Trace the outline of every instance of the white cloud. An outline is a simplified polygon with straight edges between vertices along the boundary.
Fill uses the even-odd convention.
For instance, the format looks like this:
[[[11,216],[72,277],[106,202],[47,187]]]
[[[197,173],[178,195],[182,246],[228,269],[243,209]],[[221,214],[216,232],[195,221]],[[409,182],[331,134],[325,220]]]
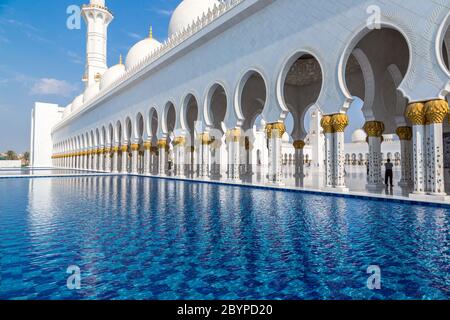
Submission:
[[[78,90],[77,86],[71,84],[64,80],[51,79],[47,78],[42,78],[37,81],[31,88],[31,94],[36,95],[50,95],[68,97],[72,94]]]

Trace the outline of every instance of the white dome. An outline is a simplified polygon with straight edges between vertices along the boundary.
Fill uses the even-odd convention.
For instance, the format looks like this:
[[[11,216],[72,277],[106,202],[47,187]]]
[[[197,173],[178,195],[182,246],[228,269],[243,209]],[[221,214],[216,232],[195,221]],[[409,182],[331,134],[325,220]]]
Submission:
[[[122,64],[117,64],[106,71],[103,76],[100,85],[100,90],[102,90],[108,87],[118,79],[125,73],[125,66]]]
[[[356,129],[352,135],[352,142],[355,143],[359,143],[366,142],[366,138],[367,136],[364,130],[360,129]]]
[[[80,108],[83,104],[83,95],[78,95],[80,96],[76,97],[72,103],[72,111],[74,111]]]
[[[86,103],[93,99],[98,93],[100,89],[99,88],[99,83],[97,82],[93,84],[86,89],[83,96],[83,102]]]
[[[139,63],[146,57],[156,50],[161,44],[161,43],[154,39],[149,37],[135,44],[129,51],[127,56],[125,65],[127,70],[129,70],[133,67]]]
[[[203,13],[207,13],[209,8],[213,9],[214,5],[220,5],[219,1],[215,0],[184,0],[175,10],[171,18],[169,25],[169,37],[181,31],[187,27],[203,15]]]

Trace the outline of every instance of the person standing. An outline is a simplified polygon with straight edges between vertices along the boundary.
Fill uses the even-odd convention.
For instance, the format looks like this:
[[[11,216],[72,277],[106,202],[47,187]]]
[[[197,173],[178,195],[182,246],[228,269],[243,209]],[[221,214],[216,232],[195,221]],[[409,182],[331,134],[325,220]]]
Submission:
[[[385,183],[386,187],[388,186],[388,182],[390,182],[390,187],[393,187],[393,164],[392,164],[390,159],[387,159],[387,163],[385,165]]]

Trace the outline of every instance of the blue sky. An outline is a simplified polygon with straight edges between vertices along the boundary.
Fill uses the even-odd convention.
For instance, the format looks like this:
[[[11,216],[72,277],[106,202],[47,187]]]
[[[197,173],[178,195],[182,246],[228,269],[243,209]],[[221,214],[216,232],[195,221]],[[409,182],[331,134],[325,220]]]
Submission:
[[[29,150],[30,114],[35,101],[56,103],[65,106],[83,89],[81,79],[84,71],[85,49],[85,27],[83,22],[80,30],[69,30],[66,26],[67,15],[66,10],[70,4],[81,5],[89,1],[67,0],[0,0],[0,151],[11,149],[21,152]],[[148,35],[149,25],[153,26],[155,39],[164,40],[167,35],[167,28],[171,13],[182,0],[107,0],[107,6],[114,12],[115,18],[109,29],[108,40],[108,64],[113,65],[117,63],[121,53],[125,56],[131,46]],[[361,118],[360,111],[350,115],[354,128],[349,128],[350,133],[360,125],[356,119]]]

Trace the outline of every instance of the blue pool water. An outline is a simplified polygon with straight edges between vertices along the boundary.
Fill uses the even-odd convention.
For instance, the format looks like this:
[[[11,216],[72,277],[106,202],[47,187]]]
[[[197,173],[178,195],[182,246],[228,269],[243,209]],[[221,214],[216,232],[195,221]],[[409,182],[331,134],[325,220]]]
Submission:
[[[450,210],[444,208],[276,191],[133,177],[75,177],[71,178],[0,179],[0,299],[446,299],[450,298],[449,258],[450,236]],[[381,290],[368,290],[367,285],[367,267],[376,264],[381,268]],[[67,267],[77,265],[81,271],[81,290],[67,289]]]

